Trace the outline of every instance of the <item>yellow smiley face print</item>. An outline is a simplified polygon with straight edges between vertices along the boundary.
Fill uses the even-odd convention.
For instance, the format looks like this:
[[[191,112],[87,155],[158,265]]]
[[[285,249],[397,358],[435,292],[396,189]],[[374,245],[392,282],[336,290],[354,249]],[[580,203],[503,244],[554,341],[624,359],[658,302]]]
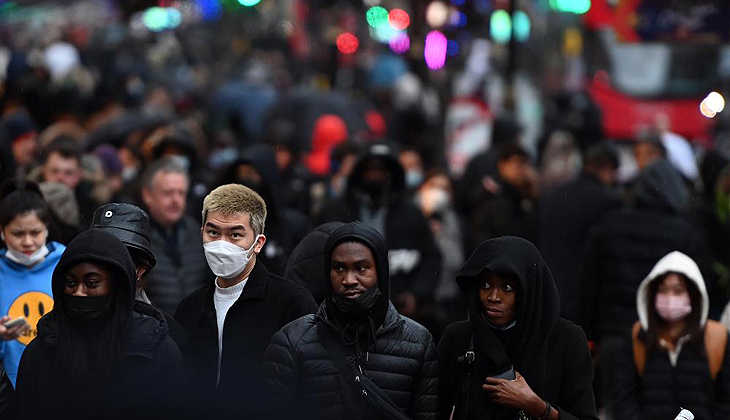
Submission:
[[[17,338],[18,341],[25,345],[29,344],[37,335],[37,323],[42,316],[51,311],[53,307],[53,301],[52,297],[44,293],[36,291],[21,294],[11,305],[8,311],[8,315],[13,319],[24,316],[30,326],[29,330]]]

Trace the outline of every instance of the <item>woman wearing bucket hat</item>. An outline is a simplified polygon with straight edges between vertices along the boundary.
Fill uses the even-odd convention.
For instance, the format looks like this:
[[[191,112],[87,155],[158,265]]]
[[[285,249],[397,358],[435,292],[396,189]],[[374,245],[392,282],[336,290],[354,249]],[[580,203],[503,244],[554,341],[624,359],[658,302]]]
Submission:
[[[157,309],[147,296],[144,289],[146,284],[145,275],[156,265],[156,259],[151,249],[149,238],[149,216],[145,211],[134,205],[125,203],[110,203],[97,208],[93,216],[91,229],[102,229],[110,233],[123,242],[129,252],[136,269],[135,274],[135,310],[144,314],[158,318],[164,318],[168,328],[168,334],[178,346],[184,359],[186,359],[188,348],[188,337],[185,331],[172,316]]]

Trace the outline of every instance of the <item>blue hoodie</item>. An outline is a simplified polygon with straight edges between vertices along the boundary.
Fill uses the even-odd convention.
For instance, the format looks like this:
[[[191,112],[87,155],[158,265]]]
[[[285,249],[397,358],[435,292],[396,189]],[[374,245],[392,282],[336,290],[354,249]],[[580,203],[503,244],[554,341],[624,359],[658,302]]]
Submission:
[[[49,253],[43,261],[30,268],[9,260],[6,256],[7,249],[0,250],[0,316],[8,314],[13,319],[23,315],[30,325],[30,331],[15,340],[7,341],[0,339],[0,358],[6,371],[14,386],[21,356],[27,344],[34,339],[37,334],[36,324],[41,317],[52,309],[53,305],[51,282],[53,272],[65,249],[64,245],[54,242],[47,243]]]

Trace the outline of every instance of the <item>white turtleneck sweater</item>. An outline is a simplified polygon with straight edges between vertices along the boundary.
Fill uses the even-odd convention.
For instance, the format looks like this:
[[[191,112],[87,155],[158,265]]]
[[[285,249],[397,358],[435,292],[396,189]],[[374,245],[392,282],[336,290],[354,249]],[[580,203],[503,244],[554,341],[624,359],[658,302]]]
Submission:
[[[220,379],[221,358],[222,356],[223,336],[224,323],[227,313],[231,307],[239,298],[247,282],[248,277],[232,287],[222,288],[218,285],[218,279],[215,280],[214,305],[216,313],[218,334],[218,344],[219,354],[218,361],[217,384]]]

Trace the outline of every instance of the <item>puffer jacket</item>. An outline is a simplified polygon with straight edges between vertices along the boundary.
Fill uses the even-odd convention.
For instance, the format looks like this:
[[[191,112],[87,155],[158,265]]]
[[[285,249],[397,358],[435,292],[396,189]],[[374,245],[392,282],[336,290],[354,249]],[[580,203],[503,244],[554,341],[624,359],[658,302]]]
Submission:
[[[671,419],[683,408],[690,410],[697,420],[717,420],[730,418],[730,361],[729,352],[730,346],[726,345],[724,356],[717,378],[712,379],[705,343],[699,349],[687,343],[683,344],[675,361],[671,359],[668,351],[660,346],[646,355],[643,370],[640,374],[635,362],[631,336],[627,334],[623,348],[617,356],[613,372],[613,388],[611,392],[615,418],[628,420],[651,419]],[[708,320],[709,299],[703,278],[697,265],[688,256],[676,251],[670,253],[660,260],[641,284],[635,301],[639,319],[638,323],[644,333],[649,330],[649,313],[653,304],[650,298],[650,284],[662,278],[665,273],[681,273],[699,290],[701,297],[700,307],[692,311],[700,311],[699,320],[702,329],[711,328],[727,333],[716,321]]]
[[[276,418],[293,418],[295,412],[298,419],[342,419],[351,418],[353,412],[360,414],[365,407],[351,409],[345,406],[337,369],[317,330],[323,328],[337,329],[328,318],[324,301],[316,315],[308,315],[289,324],[276,334],[267,350],[263,367],[267,385],[272,396],[272,407],[285,408],[285,412],[279,411]],[[437,379],[436,350],[430,334],[423,326],[397,313],[394,306],[390,303],[384,324],[376,332],[376,345],[368,354],[362,367],[363,373],[379,386],[408,417],[415,419],[435,419],[437,408]],[[352,361],[356,358],[354,350],[351,346],[343,349]]]

